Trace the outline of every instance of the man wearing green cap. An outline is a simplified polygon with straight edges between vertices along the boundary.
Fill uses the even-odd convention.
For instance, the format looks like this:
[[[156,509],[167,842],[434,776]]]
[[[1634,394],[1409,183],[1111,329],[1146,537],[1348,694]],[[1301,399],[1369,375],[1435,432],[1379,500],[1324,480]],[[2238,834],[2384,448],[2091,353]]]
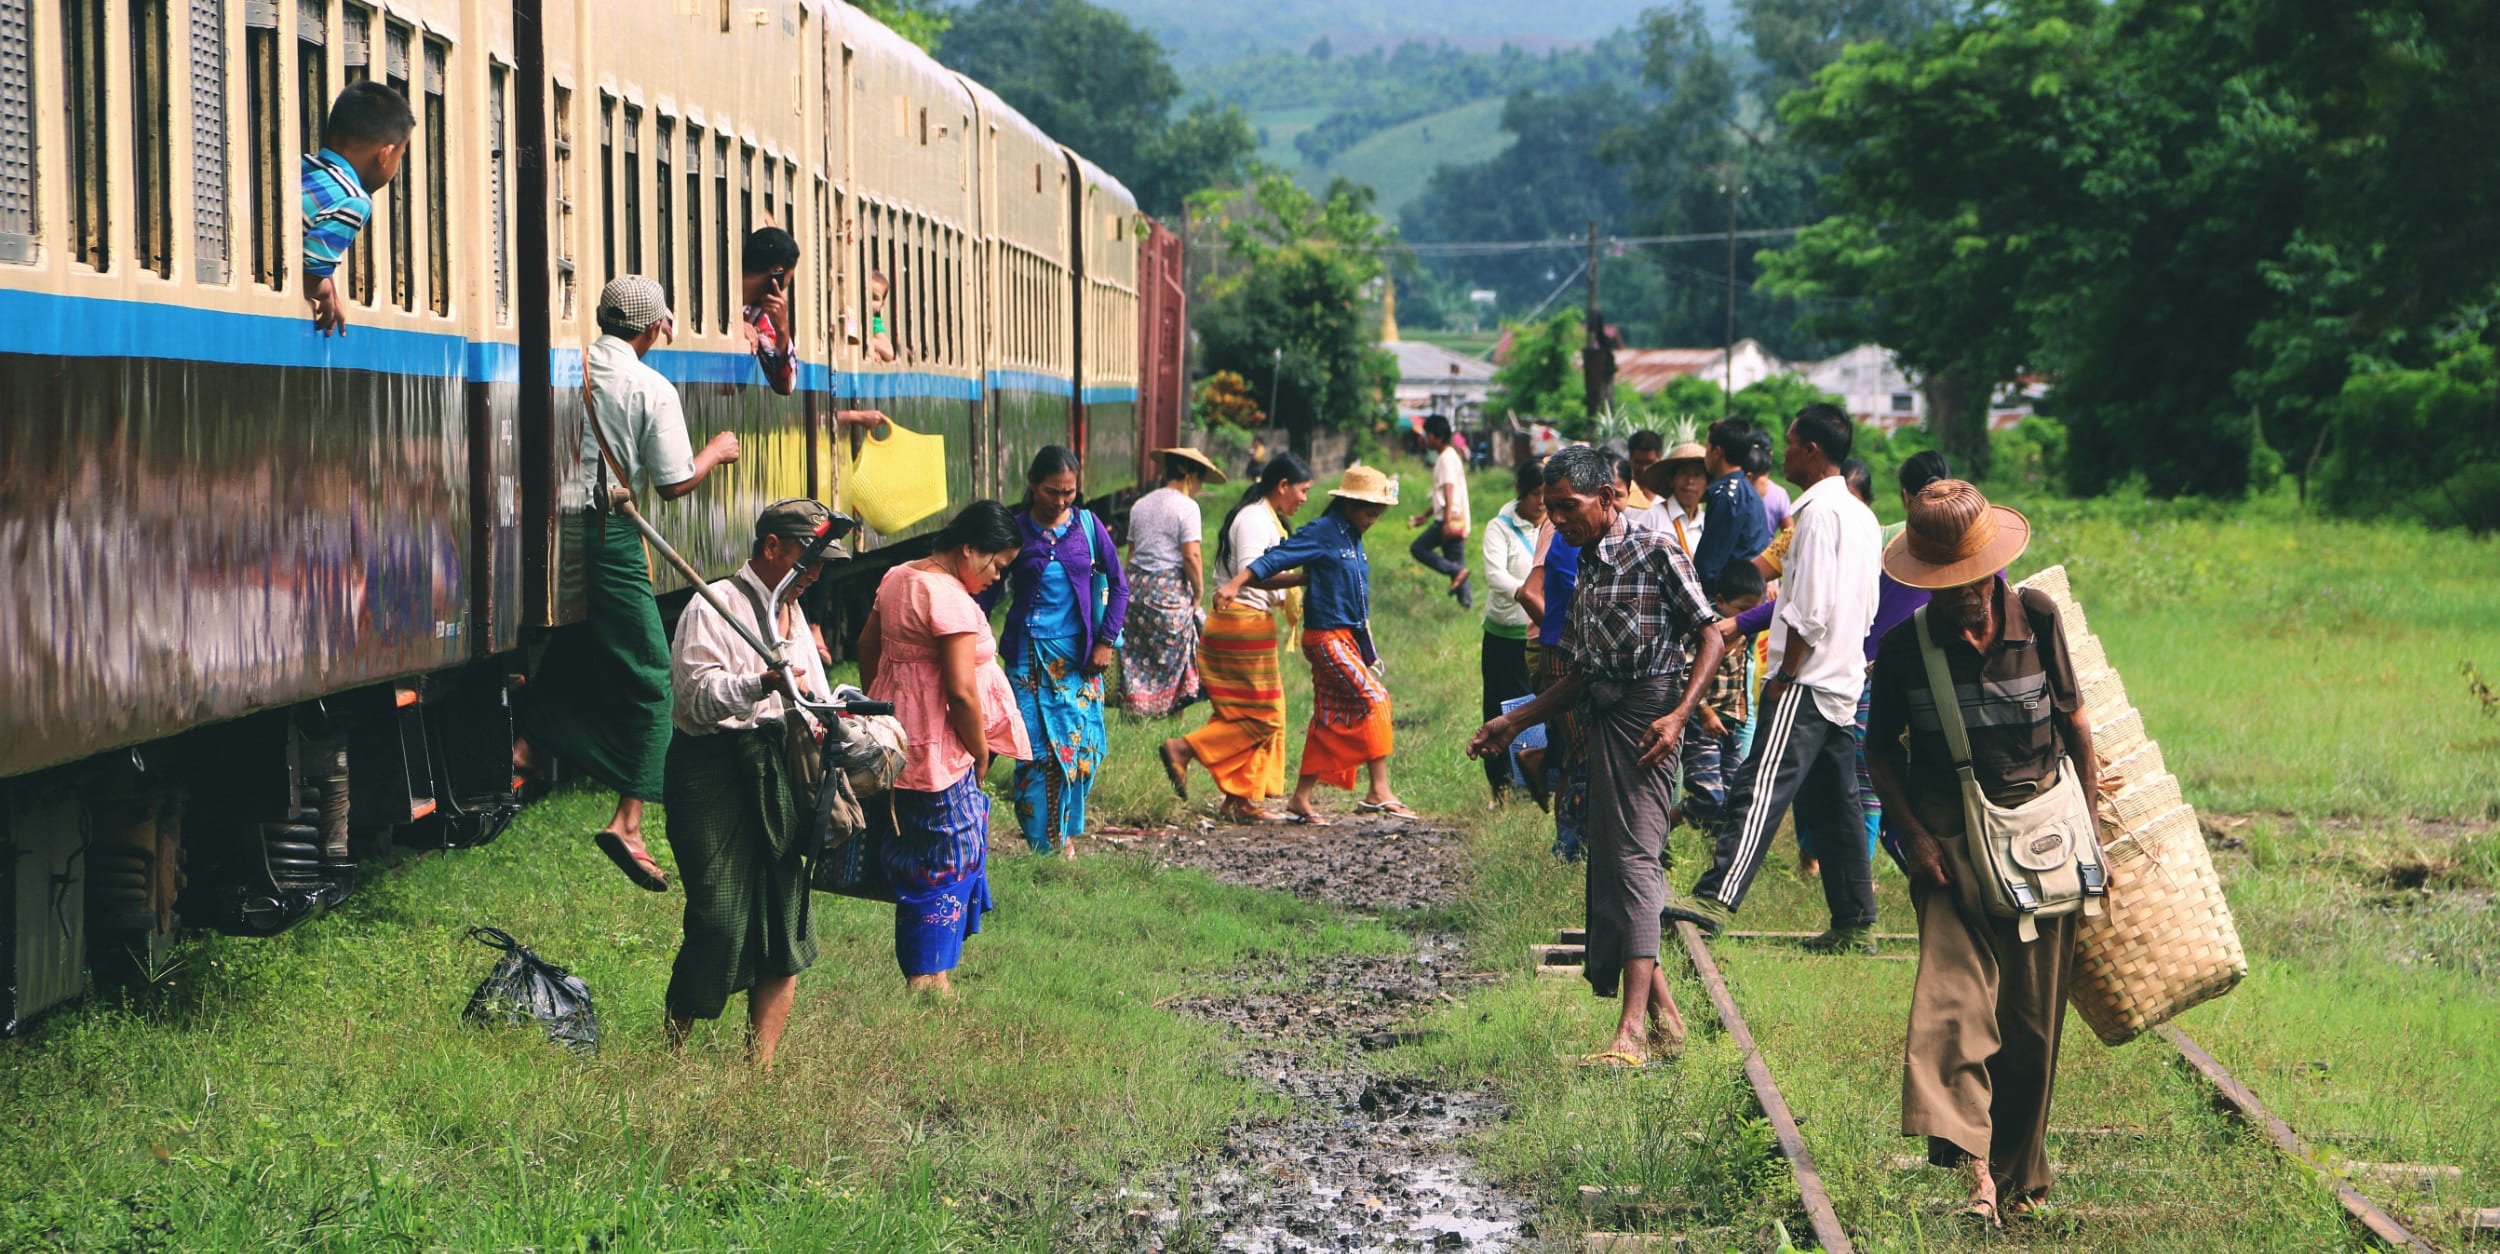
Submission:
[[[581,435],[581,479],[587,495],[580,556],[587,611],[585,622],[558,629],[521,695],[518,711],[525,739],[515,738],[515,770],[534,777],[547,751],[619,793],[619,804],[595,843],[638,886],[657,892],[669,886],[640,835],[644,804],[659,798],[670,723],[668,652],[640,534],[609,501],[611,486],[634,491],[646,486],[666,500],[691,494],[717,467],[737,461],[741,450],[734,432],[718,432],[699,453],[691,449],[676,388],[641,359],[661,340],[673,336],[673,320],[660,285],[648,278],[628,274],[605,285],[596,312],[602,335],[584,353],[584,373],[594,422]]]
[[[731,993],[747,991],[751,1060],[769,1066],[793,999],[796,976],[816,959],[805,859],[809,823],[789,776],[788,736],[822,736],[821,724],[789,702],[793,691],[820,702],[832,692],[795,601],[816,579],[822,558],[843,555],[833,544],[792,580],[766,620],[766,605],[832,513],[817,501],[801,498],[774,503],[758,517],[751,560],[711,587],[738,621],[733,626],[706,597],[692,599],[679,621],[670,664],[674,733],[666,755],[667,838],[685,889],[684,937],[665,997],[670,1041],[682,1043],[695,1020],[719,1018]],[[775,672],[738,629],[739,624],[779,647],[788,672]]]

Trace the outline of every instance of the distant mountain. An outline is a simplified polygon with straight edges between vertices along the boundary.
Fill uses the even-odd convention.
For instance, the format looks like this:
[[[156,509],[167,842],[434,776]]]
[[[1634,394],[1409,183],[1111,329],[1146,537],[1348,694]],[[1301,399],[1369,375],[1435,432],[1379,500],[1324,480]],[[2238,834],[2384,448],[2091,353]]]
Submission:
[[[1158,34],[1184,71],[1262,51],[1301,51],[1323,37],[1343,51],[1358,51],[1411,37],[1473,50],[1508,42],[1529,50],[1591,40],[1629,25],[1659,0],[1568,0],[1559,4],[1525,5],[1513,0],[1266,0],[1248,5],[1235,0],[1098,0]],[[1727,9],[1730,0],[1705,0],[1705,8],[1717,14]]]

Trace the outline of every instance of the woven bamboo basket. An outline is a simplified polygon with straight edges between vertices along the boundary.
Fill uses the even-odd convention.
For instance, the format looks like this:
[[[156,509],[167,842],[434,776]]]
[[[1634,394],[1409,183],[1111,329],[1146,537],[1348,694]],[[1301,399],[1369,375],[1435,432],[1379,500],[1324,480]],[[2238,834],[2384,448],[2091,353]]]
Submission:
[[[2236,986],[2248,971],[2244,952],[2194,810],[2185,802],[2156,745],[2145,734],[2140,714],[2128,707],[2120,680],[2107,664],[2079,678],[2098,753],[2129,780],[2113,803],[2119,814],[2119,831],[2103,843],[2110,890],[2100,915],[2082,918],[2078,929],[2077,967],[2069,1001],[2101,1040],[2114,1047]],[[2062,568],[2052,568],[2024,582],[2058,600],[2070,641],[2088,638]]]

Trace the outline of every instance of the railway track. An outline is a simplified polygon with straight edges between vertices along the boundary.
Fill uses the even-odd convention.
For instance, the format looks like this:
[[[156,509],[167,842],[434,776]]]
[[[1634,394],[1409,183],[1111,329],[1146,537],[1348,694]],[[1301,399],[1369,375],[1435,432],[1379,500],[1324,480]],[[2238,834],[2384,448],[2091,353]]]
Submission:
[[[1747,1081],[1791,1171],[1816,1245],[1828,1254],[1853,1254],[1854,1246],[1790,1106],[1717,961],[1695,925],[1679,921],[1676,928],[1686,957],[1707,993],[1724,1031],[1738,1048]],[[2216,1105],[2234,1119],[2258,1131],[2277,1150],[2327,1186],[2344,1212],[2374,1247],[2414,1254],[2437,1254],[2438,1247],[2409,1228],[2326,1165],[2300,1135],[2184,1030],[2165,1023],[2155,1033],[2177,1053],[2181,1063],[2211,1090]],[[1566,972],[1584,934],[1574,929],[1558,933],[1558,945],[1531,947],[1542,972]],[[1729,933],[1737,939],[1782,939],[1783,933]],[[1636,1249],[1618,1237],[1606,1249]]]

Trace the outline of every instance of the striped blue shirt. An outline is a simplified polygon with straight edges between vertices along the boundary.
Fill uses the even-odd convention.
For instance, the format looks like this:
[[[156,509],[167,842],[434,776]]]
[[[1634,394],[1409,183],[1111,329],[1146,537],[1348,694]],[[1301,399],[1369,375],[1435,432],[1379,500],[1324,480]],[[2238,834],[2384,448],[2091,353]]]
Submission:
[[[304,223],[304,268],[309,277],[331,276],[372,215],[372,203],[353,164],[325,147],[316,155],[304,156],[301,169]]]

